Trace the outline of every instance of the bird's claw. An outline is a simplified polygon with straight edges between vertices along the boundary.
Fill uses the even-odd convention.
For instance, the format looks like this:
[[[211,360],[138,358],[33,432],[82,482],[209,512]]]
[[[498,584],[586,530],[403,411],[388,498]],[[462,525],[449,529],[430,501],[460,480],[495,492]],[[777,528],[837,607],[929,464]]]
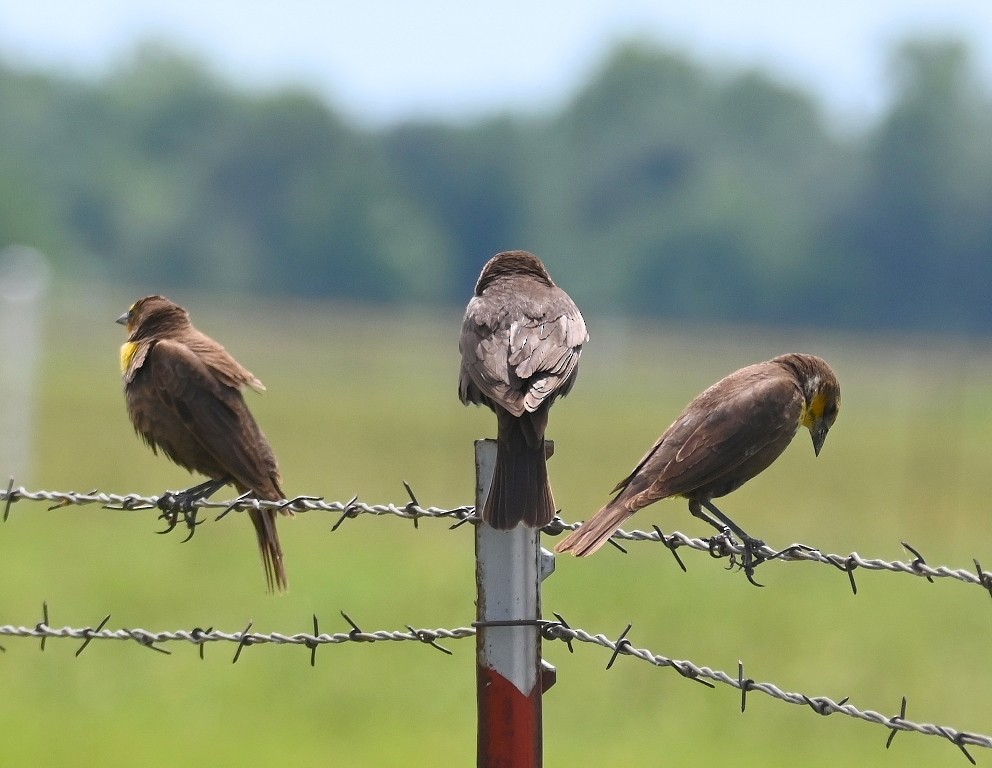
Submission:
[[[175,529],[181,519],[189,531],[183,543],[189,541],[195,533],[195,527],[203,522],[197,520],[197,501],[204,497],[198,489],[191,489],[187,491],[177,492],[167,491],[159,499],[156,506],[160,509],[159,519],[165,520],[167,527],[157,533],[166,534]]]
[[[765,546],[765,541],[745,535],[741,536],[741,542],[738,543],[729,527],[724,526],[718,534],[710,538],[709,543],[710,554],[715,557],[722,557],[727,556],[729,560],[728,570],[739,568],[744,572],[748,581],[755,586],[760,587],[765,586],[754,579],[754,572],[758,565],[771,558],[765,556],[761,551]],[[738,545],[741,549],[739,555],[736,551]]]
[[[756,567],[768,559],[760,551],[765,545],[764,541],[747,536],[744,536],[742,544],[743,549],[740,562],[736,562],[734,555],[731,555],[731,565],[738,565],[745,574],[748,581],[753,585],[757,587],[763,587],[764,585],[756,581],[753,576]]]
[[[709,546],[709,552],[713,558],[721,558],[727,556],[733,556],[733,548],[738,544],[730,528],[724,525],[717,534],[709,538],[708,542]]]

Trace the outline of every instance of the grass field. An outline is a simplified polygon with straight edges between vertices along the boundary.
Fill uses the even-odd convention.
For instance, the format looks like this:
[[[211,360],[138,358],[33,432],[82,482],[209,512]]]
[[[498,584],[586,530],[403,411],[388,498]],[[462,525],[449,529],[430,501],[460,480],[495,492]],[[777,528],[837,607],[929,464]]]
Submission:
[[[990,467],[992,356],[988,349],[930,340],[853,338],[810,333],[715,329],[699,332],[589,318],[591,333],[578,386],[553,412],[549,433],[558,447],[550,468],[557,501],[569,521],[591,515],[688,399],[721,375],[744,364],[791,350],[817,352],[832,362],[843,384],[843,409],[819,459],[804,432],[772,469],[724,501],[721,508],[773,547],[800,541],[834,553],[909,560],[900,540],[919,548],[931,564],[971,568],[973,557],[992,567],[985,480]],[[6,638],[0,660],[0,751],[3,765],[242,765],[353,766],[470,765],[475,759],[474,641],[451,641],[452,657],[414,643],[324,646],[312,670],[306,648],[249,647],[232,666],[233,646],[210,645],[202,662],[192,646],[172,644],[170,657],[130,644],[95,642],[77,659],[75,642],[50,640],[43,654],[34,641]],[[857,597],[840,571],[813,564],[768,563],[757,571],[763,590],[704,554],[683,551],[687,574],[657,545],[632,543],[626,556],[610,548],[584,561],[561,557],[544,593],[544,613],[559,612],[575,627],[616,637],[629,621],[633,645],[735,674],[741,659],[750,678],[894,715],[906,695],[909,719],[992,733],[989,656],[992,604],[980,589],[955,582],[859,571]],[[342,609],[367,630],[465,626],[474,619],[473,541],[471,527],[361,516],[330,532],[336,516],[315,513],[279,521],[292,590],[282,597],[267,596],[250,525],[235,515],[203,525],[190,543],[159,535],[154,514],[75,508],[53,511],[21,501],[0,532],[0,624],[34,625],[48,600],[52,625],[94,626],[109,612],[109,625],[160,630],[212,626],[222,630],[309,631],[316,612],[323,631],[346,631]],[[248,401],[280,457],[287,493],[402,504],[407,479],[424,505],[453,506],[472,502],[472,439],[494,433],[493,417],[456,401],[458,311],[384,317],[360,307],[214,300],[179,295],[202,329],[222,340],[269,388]],[[558,667],[558,684],[544,699],[545,765],[831,766],[841,763],[883,765],[963,765],[958,749],[941,739],[901,733],[887,752],[883,728],[752,694],[745,715],[732,688],[709,689],[633,659],[621,658],[608,673],[604,649],[548,643],[544,655]],[[16,483],[43,489],[158,493],[192,484],[191,477],[143,447],[126,420],[116,365],[122,331],[112,321],[135,297],[117,291],[52,302],[49,310],[33,470]],[[638,514],[635,527],[709,535],[680,502],[667,500]]]

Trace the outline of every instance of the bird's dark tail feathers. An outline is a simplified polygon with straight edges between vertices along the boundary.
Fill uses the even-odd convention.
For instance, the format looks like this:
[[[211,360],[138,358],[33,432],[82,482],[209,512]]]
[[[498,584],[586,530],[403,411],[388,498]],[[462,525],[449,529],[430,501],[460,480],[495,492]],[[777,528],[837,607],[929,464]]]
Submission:
[[[542,436],[528,440],[521,419],[501,414],[495,469],[491,486],[482,514],[483,519],[496,529],[505,530],[511,529],[521,522],[532,528],[542,528],[553,520],[556,510],[548,477],[545,442]]]
[[[288,588],[288,581],[283,560],[283,555],[276,528],[276,511],[271,509],[258,510],[250,509],[249,514],[255,528],[259,548],[265,572],[267,587],[270,592],[278,591],[283,592]]]
[[[608,541],[612,534],[634,513],[614,499],[555,546],[555,551],[559,553],[570,553],[580,557],[594,553]]]

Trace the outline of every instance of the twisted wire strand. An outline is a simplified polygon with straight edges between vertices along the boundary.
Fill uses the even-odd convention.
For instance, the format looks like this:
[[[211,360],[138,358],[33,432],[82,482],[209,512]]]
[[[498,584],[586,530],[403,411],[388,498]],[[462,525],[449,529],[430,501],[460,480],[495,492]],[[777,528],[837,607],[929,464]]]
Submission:
[[[135,641],[143,645],[151,645],[172,642],[186,642],[198,645],[214,642],[229,642],[241,645],[300,645],[311,647],[318,645],[332,645],[350,642],[413,641],[428,643],[444,640],[454,640],[475,636],[475,629],[470,627],[455,628],[419,629],[410,628],[406,631],[392,631],[380,630],[369,632],[354,629],[350,632],[313,634],[302,632],[291,634],[248,631],[228,632],[212,629],[200,629],[165,631],[152,631],[141,628],[102,629],[89,627],[82,628],[69,626],[53,627],[42,622],[32,627],[8,625],[0,625],[0,636],[42,639],[53,638],[62,639]]]
[[[409,485],[404,483],[412,501],[405,504],[367,504],[354,498],[346,502],[328,501],[316,496],[300,496],[285,501],[266,501],[243,497],[228,501],[192,500],[190,507],[228,511],[283,509],[300,514],[319,511],[341,513],[341,520],[359,515],[392,516],[417,522],[421,518],[452,519],[458,524],[478,522],[472,505],[449,508],[421,506]],[[992,572],[985,571],[976,559],[974,572],[961,568],[929,565],[915,549],[904,543],[904,547],[916,556],[912,561],[891,561],[880,558],[867,558],[854,551],[848,555],[831,554],[797,544],[778,551],[764,545],[758,552],[764,560],[780,560],[786,562],[814,562],[831,566],[848,574],[855,592],[854,570],[858,569],[914,575],[929,580],[950,579],[981,587],[992,595]],[[21,501],[48,502],[51,509],[75,505],[99,505],[104,508],[129,511],[168,510],[173,502],[167,494],[160,496],[106,493],[95,490],[86,493],[42,490],[33,491],[20,487],[14,488],[12,479],[6,490],[0,489],[0,501],[3,505],[3,520],[8,518],[11,504]],[[678,557],[677,549],[685,548],[719,557],[731,557],[743,554],[743,546],[724,537],[694,538],[677,531],[666,535],[656,527],[653,531],[619,530],[613,535],[613,540],[660,543]],[[578,528],[581,523],[569,523],[557,518],[543,530],[546,534],[555,535]]]
[[[975,560],[977,573],[961,568],[953,568],[946,566],[931,566],[919,555],[911,561],[890,561],[880,558],[866,558],[854,551],[848,555],[828,554],[798,543],[779,551],[763,545],[758,552],[767,560],[780,560],[786,562],[815,562],[832,566],[842,571],[851,572],[858,568],[873,571],[886,571],[913,575],[932,580],[936,578],[949,578],[979,586],[992,592],[992,572],[983,571]],[[743,548],[739,543],[722,540],[715,545],[711,538],[693,538],[677,531],[670,534],[664,534],[658,530],[652,531],[634,530],[630,531],[618,530],[612,538],[627,541],[660,543],[672,550],[683,547],[716,555],[742,554]],[[581,524],[564,524],[562,530],[573,530]],[[911,549],[907,544],[903,543],[904,548]]]
[[[713,681],[741,690],[743,698],[749,692],[758,691],[778,700],[793,704],[807,706],[818,715],[842,714],[887,728],[891,731],[913,731],[924,735],[941,737],[950,741],[963,750],[970,761],[975,762],[964,748],[968,746],[992,747],[992,737],[931,723],[919,723],[906,719],[902,714],[891,716],[872,710],[859,708],[845,700],[838,702],[824,696],[809,696],[802,693],[785,691],[773,683],[756,681],[744,678],[742,663],[737,676],[705,666],[700,666],[690,661],[673,659],[642,648],[636,648],[625,638],[629,627],[616,641],[603,634],[591,634],[581,629],[575,629],[559,624],[549,624],[545,629],[545,636],[566,641],[576,641],[595,644],[614,652],[609,667],[619,655],[628,655],[656,666],[672,668],[685,678],[700,681]],[[742,697],[742,712],[745,701]]]
[[[460,521],[473,517],[474,505],[451,508],[422,507],[414,500],[404,505],[386,504],[372,505],[361,502],[356,497],[347,502],[327,501],[317,496],[299,496],[292,499],[280,501],[268,501],[247,497],[226,501],[216,501],[200,498],[190,501],[189,506],[196,509],[205,509],[239,511],[272,509],[289,511],[299,514],[316,511],[337,512],[350,516],[365,514],[377,516],[390,515],[407,519],[426,518],[453,518]],[[104,508],[127,511],[139,511],[168,508],[171,503],[168,494],[147,496],[135,493],[123,494],[107,493],[96,490],[82,493],[73,491],[31,491],[21,487],[9,487],[0,491],[0,501],[5,505],[4,520],[9,514],[9,508],[12,503],[24,500],[51,503],[50,510],[70,506],[99,505]]]

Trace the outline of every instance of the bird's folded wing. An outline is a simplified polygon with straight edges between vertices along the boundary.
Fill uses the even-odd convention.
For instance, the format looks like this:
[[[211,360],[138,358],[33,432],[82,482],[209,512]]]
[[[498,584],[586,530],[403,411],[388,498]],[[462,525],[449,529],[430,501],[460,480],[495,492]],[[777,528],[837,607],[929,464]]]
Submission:
[[[159,340],[152,348],[145,359],[145,366],[150,368],[149,377],[162,403],[174,412],[187,427],[190,433],[231,477],[236,483],[250,489],[265,488],[275,467],[267,467],[269,450],[239,390],[222,383],[195,353],[183,344],[168,340]]]
[[[778,442],[787,443],[795,433],[802,405],[801,395],[793,383],[780,379],[769,379],[721,393],[710,400],[698,400],[688,407],[653,446],[630,475],[615,488],[627,494],[639,494],[649,489],[660,498],[682,494],[732,475],[735,469],[757,453]]]

